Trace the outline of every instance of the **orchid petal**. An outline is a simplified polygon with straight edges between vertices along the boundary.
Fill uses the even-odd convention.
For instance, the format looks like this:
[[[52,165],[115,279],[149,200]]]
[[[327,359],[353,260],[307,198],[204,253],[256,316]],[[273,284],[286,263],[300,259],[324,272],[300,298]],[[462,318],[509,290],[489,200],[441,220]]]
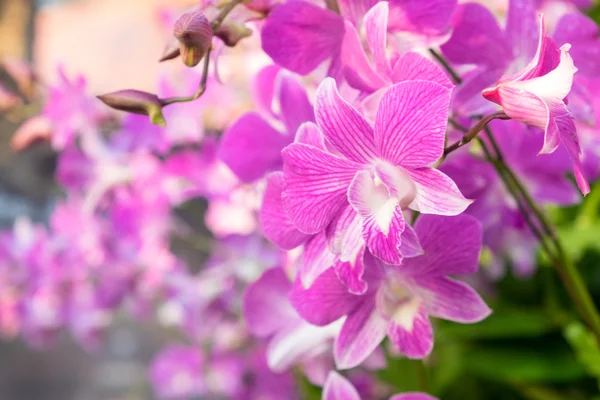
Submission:
[[[347,202],[346,190],[360,165],[337,157],[311,146],[300,144],[291,144],[282,151],[284,162],[284,191],[282,197],[285,210],[292,221],[300,230],[306,233],[317,233],[324,229],[343,208]]]
[[[305,247],[302,255],[301,264],[299,268],[298,274],[304,288],[310,288],[316,279],[325,271],[333,266],[337,260],[337,256],[330,251],[327,245],[327,240],[324,232],[321,232],[308,241]]]
[[[299,143],[313,146],[321,150],[326,150],[324,138],[320,130],[316,124],[312,122],[306,122],[301,124],[296,132],[295,141],[297,143]]]
[[[348,316],[336,341],[334,351],[334,358],[338,369],[348,369],[353,368],[359,365],[368,358],[384,339],[386,334],[387,323],[379,314],[375,306],[375,300],[373,295],[368,295],[358,296],[361,300],[361,305]]]
[[[510,43],[513,50],[513,55],[515,59],[519,59],[527,61],[532,59],[536,53],[540,32],[536,6],[535,2],[528,0],[510,0],[509,3],[506,27],[506,35]]]
[[[386,86],[386,80],[381,77],[373,68],[366,57],[359,34],[354,26],[348,21],[345,22],[346,30],[342,46],[341,54],[344,76],[350,86],[356,89],[369,93],[375,91],[379,88]]]
[[[286,74],[282,74],[279,84],[279,99],[281,111],[281,115],[289,134],[294,135],[301,124],[308,121],[314,122],[314,114],[313,107],[310,103],[305,89],[296,79]]]
[[[392,396],[389,400],[438,400],[438,399],[434,397],[424,393],[420,393],[414,392],[412,393],[406,393]]]
[[[588,77],[597,77],[600,73],[600,59],[598,55],[600,52],[599,28],[595,21],[589,17],[579,12],[573,12],[563,16],[558,22],[555,29],[553,37],[555,41],[559,44],[571,43],[573,46],[570,52],[576,65],[580,73]]]
[[[391,71],[387,56],[387,30],[389,10],[388,2],[382,1],[371,8],[364,16],[364,24],[366,32],[366,39],[373,56],[374,62],[380,75],[389,76]]]
[[[368,284],[363,279],[364,272],[365,268],[363,259],[364,259],[365,250],[363,246],[353,259],[345,261],[340,260],[334,264],[334,270],[338,278],[343,284],[347,286],[349,293],[356,295],[361,295],[367,292]]]
[[[281,268],[273,268],[268,270],[255,282],[248,286],[244,295],[244,315],[249,331],[253,334],[260,337],[266,337],[285,327],[291,321],[297,320],[297,314],[291,306],[288,300],[288,294],[291,288],[292,284],[287,277]]]
[[[341,97],[337,89],[335,81],[331,78],[326,78],[317,89],[315,109],[317,122],[324,135],[337,150],[346,157],[353,161],[366,164],[375,158],[375,148],[373,134],[373,130],[366,120],[348,103]]]
[[[219,156],[232,171],[244,182],[251,182],[262,177],[268,172],[281,168],[281,150],[291,142],[291,137],[286,136],[276,130],[257,113],[252,112],[243,115],[230,127],[226,130],[221,141],[219,152]]]
[[[348,190],[348,200],[355,210],[363,219],[363,228],[362,233],[369,250],[377,257],[389,264],[400,264],[402,259],[400,252],[401,236],[405,224],[401,209],[398,204],[398,199],[390,196],[390,192],[385,185],[376,186],[373,175],[368,171],[360,171],[355,176]]]
[[[332,267],[321,274],[308,289],[305,289],[298,278],[294,283],[290,295],[290,302],[303,319],[312,324],[320,326],[325,326],[352,312],[363,300],[363,296],[357,296],[349,293],[346,286],[338,279]]]
[[[479,256],[482,245],[482,227],[478,220],[470,215],[464,214],[452,217],[447,217],[432,215],[422,215],[414,226],[424,252],[422,256],[412,259],[406,259],[403,269],[410,272],[412,276],[427,276],[431,274],[446,275],[459,275],[474,274],[478,269]]]
[[[266,185],[262,204],[259,215],[263,233],[267,239],[283,249],[288,250],[295,248],[308,240],[310,236],[298,230],[293,224],[285,212],[281,196],[283,192],[284,180],[282,172],[274,172],[267,176]]]
[[[417,189],[416,197],[409,207],[424,214],[453,215],[457,215],[463,212],[473,201],[465,198],[461,193],[452,179],[438,170],[431,168],[422,168],[406,170],[416,183]]]
[[[406,304],[403,304],[390,321],[388,329],[388,335],[391,341],[399,351],[403,353],[407,358],[414,359],[420,359],[429,355],[433,347],[433,332],[431,324],[423,306],[420,306],[416,299]]]
[[[448,75],[435,64],[420,54],[415,52],[407,52],[398,58],[391,73],[391,78],[394,83],[411,80],[423,80],[436,82],[445,87],[450,89],[454,87],[454,86]]]
[[[459,64],[482,64],[494,69],[506,67],[507,60],[512,60],[512,56],[510,47],[506,37],[500,28],[495,17],[488,8],[476,3],[466,3],[458,6],[452,20],[452,24],[454,28],[451,38],[441,46],[442,52],[449,61]]]
[[[335,371],[331,371],[329,374],[323,389],[323,393],[322,400],[361,400],[360,395],[350,382]]]
[[[262,45],[265,52],[278,64],[301,75],[306,75],[338,51],[344,36],[344,25],[342,17],[331,11],[304,1],[291,1],[283,4],[275,8],[270,14],[261,32]]]
[[[491,311],[475,290],[465,283],[445,277],[433,278],[415,278],[414,283],[418,286],[416,291],[423,300],[424,306],[428,314],[435,317],[462,323],[473,323],[481,321],[491,314]]]
[[[396,84],[389,89],[382,98],[377,111],[375,126],[375,141],[379,154],[386,160],[395,165],[400,165],[404,167],[423,167],[438,160],[443,154],[450,98],[450,90],[435,82],[423,81],[407,81]]]
[[[390,1],[389,31],[406,31],[426,35],[432,35],[442,33],[448,30],[450,19],[456,8],[457,0],[429,0],[427,1],[417,0]]]

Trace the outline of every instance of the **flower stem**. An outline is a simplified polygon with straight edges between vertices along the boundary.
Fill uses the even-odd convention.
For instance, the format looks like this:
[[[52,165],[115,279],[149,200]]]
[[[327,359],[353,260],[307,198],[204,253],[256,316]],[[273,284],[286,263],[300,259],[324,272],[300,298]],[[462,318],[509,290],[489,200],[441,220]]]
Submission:
[[[172,97],[168,98],[160,99],[160,102],[163,107],[176,103],[187,102],[193,101],[197,99],[203,95],[206,90],[209,70],[210,58],[211,52],[210,48],[205,56],[203,67],[202,78],[199,87],[195,93],[190,96],[184,97]]]
[[[493,154],[488,145],[481,137],[477,138],[489,162],[494,166],[507,189],[515,200],[520,212],[559,275],[564,285],[583,318],[594,333],[598,340],[600,340],[600,314],[577,268],[565,252],[561,242],[555,233],[551,224],[543,212],[535,203],[530,195],[511,168],[505,163],[503,154],[490,128],[486,124],[484,130],[493,150]],[[451,118],[449,123],[466,134],[471,131]],[[535,216],[536,220],[531,219],[531,213]]]
[[[225,5],[219,14],[211,23],[211,24],[213,31],[217,30],[223,22],[224,20],[231,11],[238,5],[244,2],[246,0],[233,0],[231,1]]]
[[[435,50],[431,48],[430,47],[429,52],[443,67],[448,73],[456,84],[458,84],[462,83],[462,79],[460,77],[449,64],[445,58]]]
[[[490,128],[486,127],[486,135],[492,144],[496,153],[496,160],[503,172],[505,184],[513,186],[516,190],[515,192],[511,191],[516,200],[516,193],[521,197],[529,209],[533,212],[554,248],[556,253],[550,252],[544,236],[538,238],[557,272],[561,277],[564,284],[572,299],[589,326],[600,341],[600,316],[597,308],[576,266],[567,255],[561,242],[543,211],[538,207],[531,196],[509,166],[505,163],[500,149],[496,141]],[[528,212],[521,210],[524,217]]]
[[[482,118],[477,122],[475,126],[468,130],[461,139],[448,146],[444,150],[444,157],[472,141],[483,129],[487,129],[487,124],[496,119],[501,119],[505,120],[510,119],[503,111],[488,115]]]

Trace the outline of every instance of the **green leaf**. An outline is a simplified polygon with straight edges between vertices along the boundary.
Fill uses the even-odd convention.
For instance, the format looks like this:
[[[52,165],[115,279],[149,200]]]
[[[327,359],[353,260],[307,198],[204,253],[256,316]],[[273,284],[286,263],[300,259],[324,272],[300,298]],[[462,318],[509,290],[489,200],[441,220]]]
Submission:
[[[505,338],[528,337],[537,337],[552,331],[556,328],[552,320],[540,311],[522,311],[511,309],[498,309],[487,318],[476,324],[465,325],[444,321],[440,321],[438,328],[438,332],[443,338],[460,339],[486,339]]]
[[[600,384],[600,348],[595,337],[584,325],[579,322],[573,322],[566,327],[564,331],[564,336],[575,351],[578,360],[585,368],[588,373],[599,380],[599,386]]]
[[[476,348],[470,350],[464,362],[467,371],[476,376],[492,380],[508,382],[524,383],[543,382],[568,382],[582,378],[586,376],[584,369],[570,352],[563,349],[547,346],[539,348],[525,347],[518,347],[513,344],[503,346]]]
[[[411,360],[404,358],[395,358],[391,355],[388,359],[388,365],[386,369],[377,371],[377,375],[381,381],[390,385],[398,392],[411,391],[419,390],[419,370],[423,367],[419,364],[423,362],[419,360]]]

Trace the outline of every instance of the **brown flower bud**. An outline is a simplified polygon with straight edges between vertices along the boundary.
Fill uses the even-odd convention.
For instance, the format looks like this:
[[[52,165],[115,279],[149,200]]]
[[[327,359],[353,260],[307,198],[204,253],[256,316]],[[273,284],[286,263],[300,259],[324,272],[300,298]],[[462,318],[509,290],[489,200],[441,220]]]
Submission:
[[[180,41],[180,51],[184,64],[190,67],[196,66],[208,51],[211,45],[213,32],[210,23],[204,14],[196,11],[192,11],[183,15],[175,24],[174,29],[174,36]]]
[[[176,39],[173,38],[171,43],[170,41],[165,48],[161,57],[158,62],[162,62],[174,59],[180,56],[180,52],[179,43]]]
[[[232,47],[236,45],[242,38],[248,37],[252,34],[252,30],[246,27],[244,24],[230,20],[226,20],[218,27],[214,34],[214,35],[218,37],[228,46]]]
[[[114,92],[99,96],[97,97],[107,105],[115,109],[136,114],[147,115],[153,124],[161,126],[165,126],[166,122],[162,112],[162,105],[159,98],[154,94],[136,90],[122,90],[120,91]]]

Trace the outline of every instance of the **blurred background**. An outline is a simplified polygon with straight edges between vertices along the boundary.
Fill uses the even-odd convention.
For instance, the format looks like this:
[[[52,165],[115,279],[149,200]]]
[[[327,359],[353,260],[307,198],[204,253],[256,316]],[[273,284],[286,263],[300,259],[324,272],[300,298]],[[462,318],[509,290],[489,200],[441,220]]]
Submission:
[[[443,367],[431,380],[454,394],[443,400],[559,400],[586,399],[586,393],[596,392],[600,378],[600,349],[576,329],[566,333],[562,328],[565,317],[560,311],[571,304],[546,260],[540,258],[538,271],[532,279],[523,281],[507,275],[492,291],[494,316],[475,326],[440,323],[436,359]],[[41,82],[54,82],[57,78],[57,67],[62,65],[68,75],[85,74],[90,93],[98,94],[126,88],[154,91],[161,67],[158,62],[168,38],[161,21],[163,7],[194,5],[196,0],[0,0],[0,60],[25,60],[31,62]],[[58,344],[48,349],[34,350],[17,340],[0,340],[0,400],[140,400],[153,398],[147,379],[147,366],[157,351],[173,339],[172,333],[148,320],[142,323],[123,317],[116,320],[95,354],[88,353],[67,334],[63,334]],[[17,217],[25,215],[34,221],[43,222],[48,218],[58,193],[53,177],[56,165],[56,155],[47,142],[39,141],[19,152],[11,151],[11,138],[22,123],[39,111],[41,105],[32,103],[31,107],[21,107],[17,113],[0,113],[0,229],[10,229]],[[600,301],[600,188],[596,187],[581,206],[550,210],[570,253],[577,261],[596,300]],[[386,383],[409,387],[422,379],[420,362],[394,358],[391,367],[379,377]],[[11,89],[18,85],[4,68],[0,68],[0,83]],[[253,65],[243,64],[247,74],[265,64],[265,58]],[[600,7],[596,6],[589,14],[599,21]],[[224,69],[233,63],[223,62]]]
[[[51,82],[56,80],[57,65],[63,65],[68,74],[85,74],[92,93],[101,93],[128,87],[151,90],[156,86],[159,65],[156,61],[160,57],[166,38],[160,23],[160,11],[163,4],[186,6],[195,2],[186,0],[0,0],[0,60],[30,60],[42,81]],[[170,339],[164,330],[156,326],[133,323],[124,318],[117,322],[96,354],[89,354],[65,334],[57,345],[49,349],[35,351],[16,340],[0,340],[0,400],[87,400],[110,399],[151,399],[152,395],[147,383],[146,368],[154,353]],[[56,157],[49,144],[41,141],[18,153],[11,151],[10,140],[21,123],[40,109],[25,109],[19,114],[0,114],[0,227],[10,229],[17,216],[27,215],[34,221],[43,221],[48,217],[56,190],[53,179]],[[11,89],[16,85],[3,68],[0,72],[0,82]]]

